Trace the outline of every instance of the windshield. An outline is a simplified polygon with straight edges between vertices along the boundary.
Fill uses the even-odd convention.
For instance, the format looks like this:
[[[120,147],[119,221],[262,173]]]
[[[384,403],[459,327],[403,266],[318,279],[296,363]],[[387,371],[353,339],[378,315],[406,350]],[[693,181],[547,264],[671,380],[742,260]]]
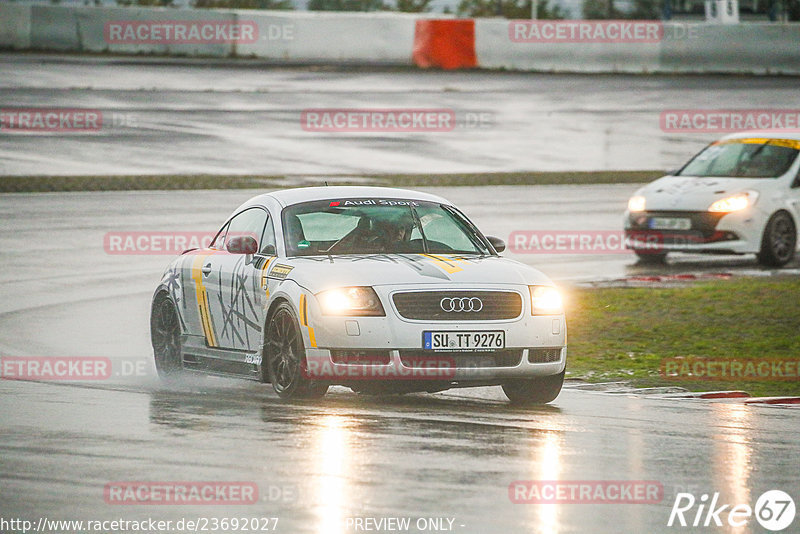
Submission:
[[[287,256],[303,256],[329,254],[423,253],[491,254],[488,247],[473,225],[452,207],[430,202],[395,199],[370,199],[341,199],[309,202],[287,207],[283,213],[283,225]]]
[[[715,143],[709,146],[692,159],[677,175],[684,176],[719,177],[774,178],[783,175],[791,166],[800,150],[800,141],[776,139],[738,139]]]

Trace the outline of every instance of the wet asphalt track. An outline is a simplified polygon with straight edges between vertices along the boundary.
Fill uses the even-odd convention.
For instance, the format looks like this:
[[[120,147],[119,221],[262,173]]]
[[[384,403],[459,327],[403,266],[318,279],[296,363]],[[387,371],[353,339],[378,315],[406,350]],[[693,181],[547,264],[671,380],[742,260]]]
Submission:
[[[103,252],[103,235],[110,231],[212,231],[251,191],[202,191],[187,193],[166,192],[12,195],[1,196],[0,356],[95,356],[112,358],[115,372],[109,380],[76,384],[0,381],[0,519],[196,519],[202,517],[279,517],[278,533],[355,533],[346,520],[353,517],[449,518],[456,533],[669,533],[666,523],[676,492],[721,493],[720,502],[754,505],[761,492],[778,487],[798,498],[796,439],[800,413],[793,409],[594,393],[567,388],[550,407],[512,409],[497,387],[388,398],[361,397],[339,387],[318,403],[281,403],[267,386],[218,378],[197,378],[167,387],[154,378],[148,339],[149,298],[169,256],[115,256]],[[796,79],[730,77],[553,76],[479,73],[351,72],[322,69],[288,69],[150,60],[0,55],[0,107],[95,107],[128,122],[94,134],[30,134],[0,137],[0,175],[204,172],[320,174],[328,173],[653,168],[674,167],[711,138],[660,133],[658,114],[668,107],[788,107],[796,103]],[[573,187],[431,189],[458,203],[486,233],[506,237],[514,230],[615,230],[633,185]],[[299,113],[308,107],[395,106],[453,108],[457,114],[488,112],[493,119],[486,127],[420,135],[322,135],[301,131]],[[246,506],[123,506],[106,504],[102,490],[110,481],[248,481],[259,486],[260,503]],[[564,284],[641,274],[759,271],[751,258],[677,258],[664,268],[642,268],[627,254],[567,256],[517,255]],[[507,491],[512,480],[536,480],[653,480],[665,487],[661,504],[512,505]],[[692,532],[763,532],[754,520],[744,529],[696,529]]]
[[[185,60],[0,54],[0,108],[62,107],[95,109],[103,113],[103,129],[92,133],[59,132],[0,136],[0,175],[209,173],[304,174],[319,177],[320,184],[327,173],[443,173],[484,171],[673,169],[715,138],[715,134],[663,133],[659,124],[660,112],[671,109],[796,109],[799,95],[796,78],[715,76],[562,75],[505,73],[348,70],[325,68],[278,68],[245,61]],[[309,132],[301,128],[302,111],[315,108],[451,109],[459,126],[447,132],[403,133]]]
[[[281,403],[266,385],[208,377],[166,386],[154,378],[148,338],[149,298],[168,256],[106,255],[102,245],[106,231],[210,230],[253,191],[198,191],[182,193],[161,192],[10,195],[0,197],[2,268],[0,272],[0,354],[19,356],[92,356],[112,358],[115,371],[109,380],[77,384],[33,383],[0,380],[0,517],[100,520],[195,519],[202,517],[279,517],[279,533],[356,533],[346,522],[353,517],[451,518],[457,533],[635,533],[666,532],[670,508],[678,491],[721,493],[721,502],[753,504],[762,491],[778,488],[798,497],[796,450],[800,413],[797,409],[667,399],[566,389],[552,405],[528,410],[509,407],[498,387],[384,398],[361,397],[339,387],[320,402]],[[582,215],[581,223],[596,219],[613,226],[631,186],[525,188],[433,189],[453,199],[488,232],[504,235],[514,226],[551,225],[560,218],[548,199],[560,198],[564,210],[574,212],[590,198],[594,209]],[[240,506],[126,506],[105,504],[103,486],[118,481],[206,481],[251,481],[259,487],[260,503]],[[513,480],[652,480],[664,485],[664,498],[660,504],[511,504],[507,489]],[[522,257],[559,280],[589,279],[599,267],[611,275],[644,272],[629,255],[605,257]],[[763,532],[754,522],[734,532]],[[504,206],[502,225],[492,203]],[[722,258],[716,268],[736,267]]]

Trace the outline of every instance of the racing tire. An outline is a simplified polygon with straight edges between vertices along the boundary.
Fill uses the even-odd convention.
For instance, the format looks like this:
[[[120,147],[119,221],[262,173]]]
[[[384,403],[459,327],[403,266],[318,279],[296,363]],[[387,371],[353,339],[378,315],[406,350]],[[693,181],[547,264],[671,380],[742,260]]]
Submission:
[[[268,320],[265,332],[263,352],[263,361],[266,366],[269,380],[278,396],[283,399],[299,399],[318,398],[324,396],[328,389],[328,384],[320,381],[310,380],[305,376],[307,367],[306,354],[301,331],[293,310],[288,303],[284,302],[279,304]]]
[[[765,226],[760,249],[757,257],[760,264],[771,267],[781,267],[793,260],[797,243],[797,231],[792,217],[786,211],[779,211],[772,215]]]
[[[639,263],[653,265],[658,264],[662,264],[666,262],[667,252],[656,252],[640,250],[633,250],[638,259]]]
[[[152,304],[150,325],[151,329],[151,342],[153,349],[155,367],[160,378],[164,379],[173,378],[183,372],[181,335],[182,331],[176,306],[165,292],[157,295]]]
[[[505,382],[502,386],[504,392],[512,404],[524,405],[541,404],[545,404],[554,400],[560,393],[565,375],[565,370],[556,375],[547,376],[527,379],[516,379]]]

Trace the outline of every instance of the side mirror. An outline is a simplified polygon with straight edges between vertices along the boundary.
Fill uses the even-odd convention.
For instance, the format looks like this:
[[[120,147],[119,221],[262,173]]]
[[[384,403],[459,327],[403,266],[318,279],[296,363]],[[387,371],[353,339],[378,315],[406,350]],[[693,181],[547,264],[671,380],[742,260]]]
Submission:
[[[505,251],[506,246],[505,242],[501,239],[496,237],[491,236],[487,236],[487,239],[498,253]]]
[[[228,239],[226,247],[228,252],[235,254],[246,254],[250,255],[258,253],[258,244],[255,238],[251,236],[236,236]]]

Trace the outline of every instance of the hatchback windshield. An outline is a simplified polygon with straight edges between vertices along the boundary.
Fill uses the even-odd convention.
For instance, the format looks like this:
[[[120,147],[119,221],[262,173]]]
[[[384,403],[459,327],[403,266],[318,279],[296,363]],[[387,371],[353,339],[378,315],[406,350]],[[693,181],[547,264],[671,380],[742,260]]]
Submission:
[[[718,177],[774,178],[784,174],[792,164],[800,151],[800,141],[776,139],[738,139],[713,144],[709,146],[692,159],[677,175],[683,176]]]
[[[489,249],[474,227],[453,208],[435,203],[397,199],[374,199],[370,198],[315,201],[287,207],[283,213],[283,226],[288,256],[302,256],[327,254],[422,253],[490,254]]]

